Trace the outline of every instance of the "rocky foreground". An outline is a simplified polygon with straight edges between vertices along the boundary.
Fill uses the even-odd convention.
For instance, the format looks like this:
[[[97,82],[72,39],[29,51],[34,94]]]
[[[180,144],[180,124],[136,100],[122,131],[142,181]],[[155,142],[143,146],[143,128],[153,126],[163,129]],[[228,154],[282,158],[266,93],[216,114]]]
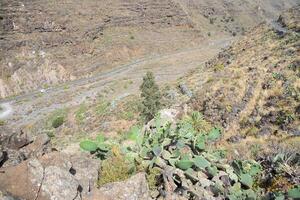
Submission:
[[[67,154],[51,149],[50,138],[46,135],[40,135],[33,140],[21,134],[15,134],[6,141],[1,141],[5,150],[0,153],[0,162],[1,166],[0,171],[0,199],[6,200],[17,199],[62,199],[60,200],[74,199],[145,199],[149,198],[146,177],[144,173],[140,173],[123,182],[107,184],[99,189],[96,186],[100,161],[91,157],[88,153]]]

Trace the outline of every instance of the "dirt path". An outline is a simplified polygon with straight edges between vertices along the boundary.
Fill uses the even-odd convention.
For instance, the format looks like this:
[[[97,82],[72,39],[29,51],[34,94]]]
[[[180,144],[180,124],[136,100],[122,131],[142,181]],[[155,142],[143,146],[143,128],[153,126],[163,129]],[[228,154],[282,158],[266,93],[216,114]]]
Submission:
[[[91,77],[80,79],[46,89],[43,93],[39,90],[26,94],[6,99],[0,100],[0,103],[9,102],[14,110],[14,114],[7,119],[7,124],[21,127],[34,122],[40,119],[52,111],[66,107],[78,105],[84,102],[94,101],[99,98],[104,97],[112,100],[117,99],[125,94],[130,94],[137,93],[139,85],[143,75],[149,70],[153,71],[159,83],[166,83],[171,82],[182,76],[190,70],[195,68],[202,64],[217,54],[222,48],[227,46],[232,40],[232,38],[223,38],[223,39],[212,41],[206,41],[197,48],[180,50],[171,54],[153,56],[135,61],[126,65],[124,65],[107,72],[97,74]],[[124,87],[126,83],[131,83],[128,87]]]

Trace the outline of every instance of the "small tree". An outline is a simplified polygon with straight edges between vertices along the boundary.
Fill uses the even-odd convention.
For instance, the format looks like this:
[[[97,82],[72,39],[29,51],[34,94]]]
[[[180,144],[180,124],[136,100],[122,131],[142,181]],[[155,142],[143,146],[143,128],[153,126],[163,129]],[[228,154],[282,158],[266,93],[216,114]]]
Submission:
[[[142,104],[142,110],[141,114],[144,118],[146,122],[147,122],[154,118],[161,106],[160,99],[161,101],[161,94],[158,86],[155,82],[155,80],[154,76],[152,72],[147,72],[145,76],[143,78],[143,82],[141,86],[140,85],[141,95],[142,99],[143,97]]]

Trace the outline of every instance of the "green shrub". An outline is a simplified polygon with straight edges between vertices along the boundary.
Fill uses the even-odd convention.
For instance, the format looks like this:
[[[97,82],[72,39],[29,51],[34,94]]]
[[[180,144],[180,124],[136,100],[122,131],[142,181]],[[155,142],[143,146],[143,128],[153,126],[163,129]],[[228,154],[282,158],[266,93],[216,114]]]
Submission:
[[[155,80],[154,76],[152,72],[147,72],[145,76],[143,78],[143,82],[141,86],[140,85],[141,95],[142,99],[143,97],[142,104],[142,109],[141,113],[146,122],[147,122],[154,118],[154,117],[157,113],[161,107],[161,102],[160,104],[161,98],[161,94],[158,86],[155,82]]]
[[[218,64],[214,66],[214,71],[216,72],[224,70],[225,66],[222,64]]]
[[[213,149],[210,147],[217,145],[222,137],[220,129],[212,126],[203,126],[203,117],[199,112],[194,112],[191,116],[183,120],[176,124],[166,123],[157,116],[154,119],[155,128],[150,131],[144,131],[138,127],[133,127],[125,138],[131,142],[120,145],[115,142],[111,142],[110,148],[105,149],[106,159],[102,161],[101,169],[99,171],[98,185],[101,186],[107,183],[125,180],[138,170],[139,166],[147,172],[147,181],[151,190],[164,190],[164,186],[168,184],[179,188],[172,188],[175,190],[183,189],[183,196],[189,199],[194,199],[201,198],[202,194],[192,193],[205,184],[210,184],[206,189],[211,191],[213,195],[225,199],[258,199],[270,191],[263,183],[262,175],[269,172],[270,167],[277,169],[273,172],[279,175],[283,172],[295,174],[284,160],[283,156],[279,154],[274,158],[267,156],[266,164],[271,166],[262,165],[254,160],[234,160],[231,162],[226,161],[226,151]],[[100,152],[104,144],[108,144],[104,137],[100,135],[93,141],[86,140],[80,144],[81,148],[94,153]],[[299,191],[299,187],[295,187],[295,183],[290,183],[286,190],[279,187],[278,184],[274,184],[276,191],[278,187],[283,196],[291,197],[298,197]],[[227,177],[224,181],[221,177]]]
[[[68,109],[64,108],[62,109],[58,109],[54,111],[48,115],[45,121],[45,128],[46,130],[50,130],[54,128],[58,128],[60,126],[64,123],[68,113]]]
[[[102,117],[106,116],[109,112],[110,105],[111,105],[110,103],[105,101],[101,101],[101,103],[100,101],[96,107],[96,114],[101,117]]]
[[[76,111],[75,115],[76,119],[79,123],[83,122],[86,117],[86,113],[87,109],[86,105],[82,104],[81,104],[79,109]]]
[[[54,130],[44,130],[43,133],[46,133],[49,137],[50,138],[54,138],[55,137]]]
[[[116,113],[118,118],[120,119],[124,119],[130,121],[131,121],[137,118],[141,107],[141,102],[139,98],[135,96],[134,99],[128,99],[123,102],[120,102],[118,106],[118,112]]]
[[[122,181],[127,179],[131,176],[133,172],[132,168],[130,164],[125,158],[125,157],[120,151],[117,147],[113,147],[112,152],[112,156],[105,160],[101,162],[101,167],[99,171],[99,173],[98,186],[102,186],[108,183]]]
[[[147,174],[147,179],[148,185],[150,190],[155,190],[157,187],[159,177],[161,174],[161,170],[157,167],[156,167],[149,169],[149,170]]]
[[[196,131],[201,132],[207,132],[211,130],[212,128],[212,126],[210,122],[206,121],[201,113],[197,112],[193,112],[190,116],[188,116],[182,120],[182,123],[189,124],[191,124]]]
[[[5,121],[1,120],[0,121],[0,126],[4,126],[5,125]]]
[[[52,126],[53,128],[57,128],[61,126],[64,122],[64,117],[63,116],[59,116],[55,118],[52,122]]]

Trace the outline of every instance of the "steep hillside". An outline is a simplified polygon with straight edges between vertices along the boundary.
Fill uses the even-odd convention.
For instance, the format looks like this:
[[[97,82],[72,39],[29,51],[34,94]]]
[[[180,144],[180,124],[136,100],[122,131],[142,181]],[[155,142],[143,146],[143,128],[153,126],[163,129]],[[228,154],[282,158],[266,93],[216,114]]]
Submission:
[[[269,17],[277,16],[279,11],[291,6],[297,1],[293,0],[283,1],[266,1],[262,3],[258,1],[238,1],[234,2],[222,1],[181,1],[165,0],[161,1],[139,0],[128,0],[98,1],[94,0],[80,1],[69,0],[65,1],[52,0],[48,1],[42,0],[27,1],[3,0],[0,4],[1,33],[0,82],[0,97],[5,97],[47,87],[83,77],[90,76],[99,72],[107,71],[121,64],[151,55],[168,53],[179,49],[199,47],[207,37],[217,41],[229,35],[238,35],[244,32],[247,28],[257,24]]]
[[[225,129],[226,133],[224,139],[234,143],[253,139],[252,144],[268,141],[272,138],[292,138],[300,135],[300,124],[299,101],[300,96],[299,45],[300,45],[299,26],[300,23],[299,6],[279,17],[278,22],[268,27],[266,24],[261,24],[239,41],[200,68],[184,79],[194,91],[195,95],[190,104],[193,108],[200,111],[213,122],[216,122]],[[268,140],[260,140],[263,138],[268,138]]]
[[[270,21],[276,19],[282,11],[298,4],[296,1],[267,0],[262,1],[258,0],[252,0],[250,1],[246,0],[224,1],[214,0],[208,1],[202,0],[198,1],[194,0],[182,0],[184,1],[175,0],[182,8],[188,15],[191,20],[194,24],[201,32],[206,33],[211,35],[228,34],[237,35],[244,34],[245,30],[254,26],[263,21]]]

